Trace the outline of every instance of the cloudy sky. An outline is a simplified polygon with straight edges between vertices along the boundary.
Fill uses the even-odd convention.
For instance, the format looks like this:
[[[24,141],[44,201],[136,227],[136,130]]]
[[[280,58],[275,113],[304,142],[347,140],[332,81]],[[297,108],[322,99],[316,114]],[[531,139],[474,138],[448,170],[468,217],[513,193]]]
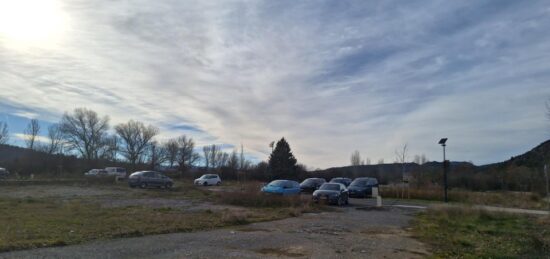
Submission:
[[[349,164],[349,156],[356,149],[374,162],[383,157],[387,163],[394,161],[394,150],[408,142],[411,156],[424,153],[432,160],[441,160],[441,148],[436,142],[442,137],[449,137],[448,155],[453,160],[472,161],[477,164],[496,162],[524,152],[550,137],[550,123],[544,117],[544,103],[550,96],[550,1],[294,1],[267,1],[55,0],[0,0],[0,120],[9,122],[13,142],[18,144],[18,136],[29,117],[38,118],[44,125],[58,121],[63,112],[79,107],[87,107],[111,118],[111,125],[132,119],[158,125],[162,131],[161,139],[183,134],[191,136],[201,145],[210,144],[244,145],[248,154],[259,160],[265,159],[270,150],[267,143],[285,136],[299,161],[314,169]]]

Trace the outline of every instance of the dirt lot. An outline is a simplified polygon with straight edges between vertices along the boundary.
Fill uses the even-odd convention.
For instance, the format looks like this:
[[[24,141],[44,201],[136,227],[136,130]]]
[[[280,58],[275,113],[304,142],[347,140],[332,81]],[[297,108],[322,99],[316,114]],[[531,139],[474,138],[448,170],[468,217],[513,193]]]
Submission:
[[[365,200],[351,200],[352,205],[333,212],[314,213],[280,220],[198,232],[157,235],[134,238],[123,238],[111,240],[94,241],[78,245],[45,248],[4,253],[0,253],[0,258],[122,258],[149,257],[174,258],[207,258],[222,257],[245,258],[288,257],[317,258],[420,258],[428,254],[426,246],[411,237],[407,227],[417,210],[407,208],[389,207],[382,210],[363,210],[359,208],[367,204]],[[237,211],[245,208],[234,206],[216,204],[208,201],[180,195],[176,193],[164,193],[151,190],[130,189],[125,186],[82,186],[39,185],[35,186],[5,186],[0,190],[1,196],[14,199],[45,198],[55,200],[78,200],[96,203],[105,208],[136,206],[152,208],[170,208],[177,209],[183,213],[197,211]],[[224,187],[209,187],[207,191],[223,191]]]
[[[300,217],[203,232],[160,235],[95,242],[81,245],[38,249],[4,254],[0,254],[4,258],[125,258],[146,257],[169,258],[218,258],[222,257],[243,258],[289,257],[318,258],[419,258],[429,255],[424,245],[411,237],[407,230],[408,223],[415,212],[407,209],[391,208],[384,210],[359,210],[351,205],[340,212],[328,212],[316,214],[307,214]]]

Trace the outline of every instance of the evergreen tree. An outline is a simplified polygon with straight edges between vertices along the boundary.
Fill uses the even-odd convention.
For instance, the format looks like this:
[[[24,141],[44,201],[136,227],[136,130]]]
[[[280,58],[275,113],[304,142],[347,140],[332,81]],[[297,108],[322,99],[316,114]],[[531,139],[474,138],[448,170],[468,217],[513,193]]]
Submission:
[[[292,153],[289,145],[283,137],[280,141],[278,141],[275,148],[270,156],[269,163],[268,171],[271,178],[276,179],[297,179],[296,169],[296,165],[297,161]]]

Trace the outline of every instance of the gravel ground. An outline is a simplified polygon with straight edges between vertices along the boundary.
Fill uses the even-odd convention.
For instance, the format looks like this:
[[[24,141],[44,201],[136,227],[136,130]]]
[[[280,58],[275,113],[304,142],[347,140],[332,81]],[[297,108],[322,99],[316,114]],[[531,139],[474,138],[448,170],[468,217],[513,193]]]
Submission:
[[[351,205],[340,212],[328,212],[317,214],[309,214],[299,217],[270,222],[257,223],[243,226],[202,232],[159,235],[142,237],[100,241],[74,246],[46,248],[0,254],[0,258],[178,258],[277,258],[284,257],[317,258],[420,258],[428,255],[425,245],[411,237],[406,228],[414,214],[415,210],[388,207],[381,210],[358,210]]]
[[[74,186],[55,185],[34,185],[29,186],[10,186],[2,187],[0,194],[3,196],[11,198],[49,198],[53,197],[64,198],[75,198],[99,196],[110,195],[122,195],[124,192],[117,190],[106,188]]]

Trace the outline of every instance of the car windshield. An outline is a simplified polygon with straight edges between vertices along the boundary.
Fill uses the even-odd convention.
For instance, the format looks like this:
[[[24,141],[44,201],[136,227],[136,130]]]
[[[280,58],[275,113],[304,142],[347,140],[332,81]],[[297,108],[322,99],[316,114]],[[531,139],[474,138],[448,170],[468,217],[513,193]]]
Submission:
[[[340,190],[340,185],[338,184],[324,184],[318,189],[323,190],[331,190],[336,191]]]
[[[283,187],[287,185],[287,181],[283,180],[276,180],[269,183],[270,186]]]
[[[316,179],[308,179],[304,180],[301,184],[307,185],[316,183]]]
[[[369,180],[363,179],[359,180],[355,180],[349,185],[352,186],[366,186],[368,181]]]

